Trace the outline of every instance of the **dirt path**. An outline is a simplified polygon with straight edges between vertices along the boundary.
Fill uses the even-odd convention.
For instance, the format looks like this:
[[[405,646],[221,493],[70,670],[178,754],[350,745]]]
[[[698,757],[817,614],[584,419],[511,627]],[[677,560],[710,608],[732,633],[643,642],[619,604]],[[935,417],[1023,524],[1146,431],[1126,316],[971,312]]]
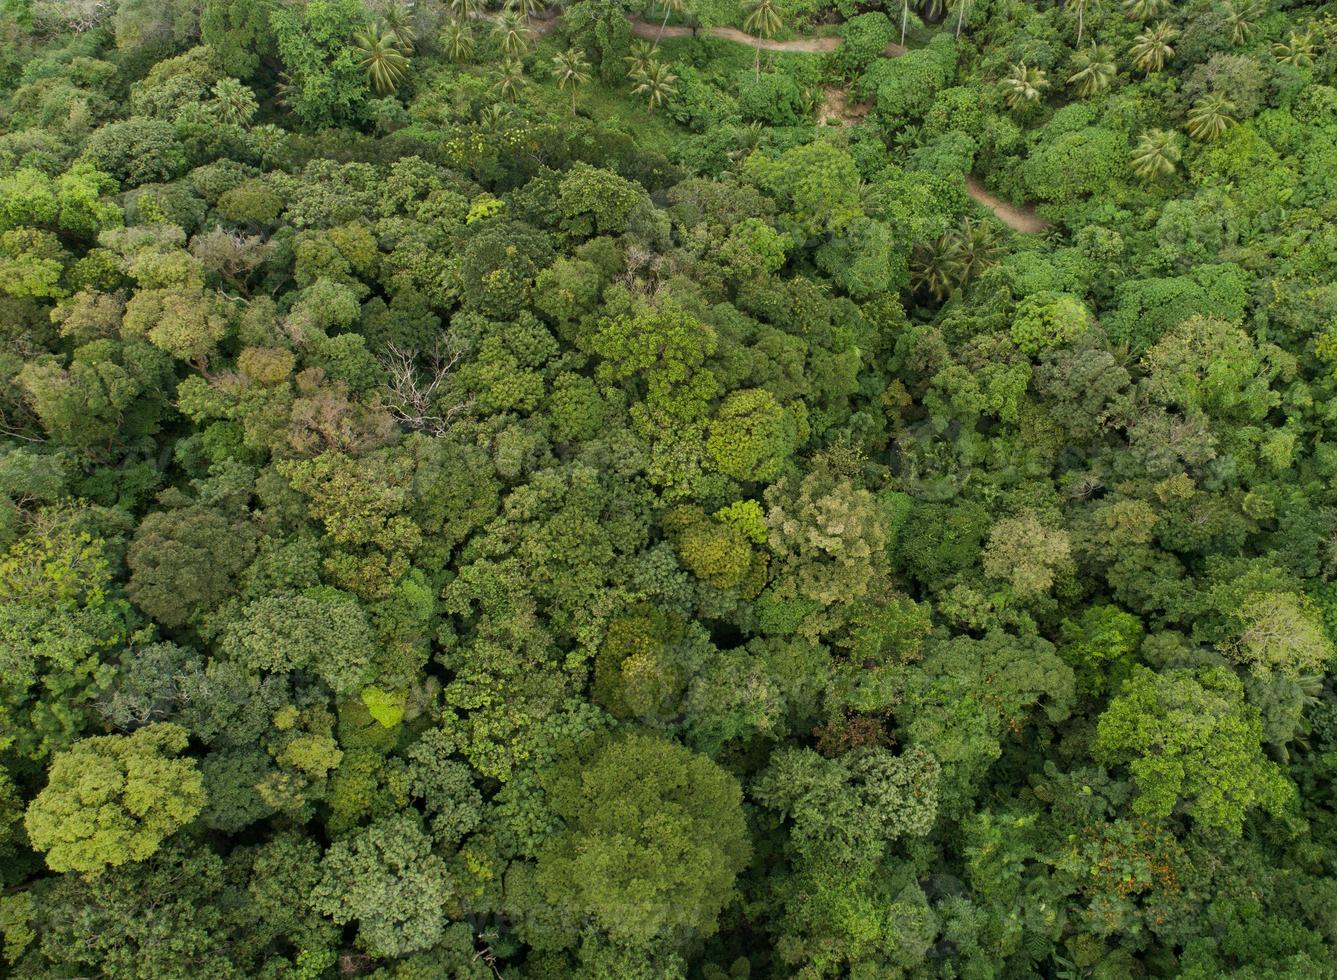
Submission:
[[[818,54],[834,51],[843,42],[837,36],[803,37],[790,40],[772,40],[754,36],[734,28],[721,26],[708,29],[707,35],[763,50],[781,52],[813,53]],[[560,20],[560,13],[554,12],[529,19],[527,26],[530,32],[539,37],[546,36],[556,29]],[[627,18],[634,36],[653,41],[661,36],[659,23],[650,22],[628,15]],[[662,38],[679,38],[693,36],[698,32],[693,27],[669,24],[662,29]],[[883,54],[888,57],[898,57],[908,50],[895,42],[888,44]],[[498,15],[494,12],[484,12],[477,15],[481,19],[495,23]]]
[[[1030,234],[1039,234],[1047,230],[1048,224],[1036,215],[1032,207],[1014,205],[1004,201],[989,193],[975,176],[966,174],[965,181],[967,192],[971,198],[991,210],[1003,222],[1015,230]]]
[[[832,51],[840,45],[841,39],[834,37],[812,37],[781,41],[759,38],[731,27],[714,27],[707,32],[710,36],[731,41],[762,50],[785,52],[824,53]],[[628,16],[632,32],[635,36],[654,41],[659,35],[660,25]],[[663,38],[676,38],[694,36],[694,29],[688,26],[670,25],[663,29]]]
[[[771,40],[754,36],[734,28],[721,26],[709,29],[706,33],[710,36],[731,41],[758,49],[779,52],[828,53],[838,48],[842,42],[838,36],[804,37],[790,40]],[[633,34],[643,39],[654,40],[660,36],[660,25],[628,16]],[[671,25],[664,28],[662,36],[666,38],[678,38],[692,36],[696,33],[690,26]],[[908,50],[895,42],[889,44],[884,52],[885,56],[896,58]]]

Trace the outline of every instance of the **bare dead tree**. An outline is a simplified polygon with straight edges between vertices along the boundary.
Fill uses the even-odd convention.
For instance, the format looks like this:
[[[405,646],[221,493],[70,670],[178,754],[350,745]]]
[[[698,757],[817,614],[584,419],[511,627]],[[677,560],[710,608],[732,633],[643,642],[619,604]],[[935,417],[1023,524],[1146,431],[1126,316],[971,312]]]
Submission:
[[[51,0],[33,5],[32,13],[34,18],[41,26],[54,30],[63,29],[78,33],[84,33],[97,27],[114,14],[117,5],[111,0]]]
[[[439,342],[425,356],[415,349],[402,349],[391,342],[379,360],[387,374],[386,391],[386,406],[398,422],[407,428],[437,436],[447,432],[455,420],[472,407],[472,400],[462,400],[443,406],[443,399],[453,371],[468,352],[467,344],[448,338],[443,342]]]

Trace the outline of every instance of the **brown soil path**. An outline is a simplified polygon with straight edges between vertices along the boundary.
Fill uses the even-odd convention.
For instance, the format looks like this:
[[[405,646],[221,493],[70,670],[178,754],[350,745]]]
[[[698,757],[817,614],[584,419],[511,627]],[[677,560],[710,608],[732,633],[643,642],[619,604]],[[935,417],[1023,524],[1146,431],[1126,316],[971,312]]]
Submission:
[[[1048,224],[1036,215],[1032,207],[1024,205],[1019,206],[1004,201],[989,193],[974,175],[966,175],[965,180],[967,192],[971,198],[991,210],[1003,222],[1013,229],[1023,233],[1034,234],[1042,233],[1048,229]]]
[[[841,45],[839,36],[805,37],[789,40],[773,40],[757,37],[731,27],[720,26],[709,29],[709,36],[727,40],[762,50],[782,52],[825,53],[833,51]],[[628,16],[633,34],[644,39],[653,40],[660,36],[660,25]],[[662,36],[676,38],[692,36],[697,32],[690,26],[671,25],[664,28]],[[889,57],[896,57],[904,53],[907,49],[893,42],[888,45],[883,54]]]
[[[828,36],[814,36],[785,40],[772,40],[753,36],[735,28],[719,26],[709,29],[708,35],[763,50],[781,52],[816,53],[829,53],[840,46],[841,38]],[[528,21],[528,29],[537,36],[545,36],[555,30],[560,20],[560,13],[554,12],[532,18]],[[627,19],[635,36],[652,41],[660,37],[661,24],[647,21],[628,15]],[[668,25],[663,28],[662,38],[676,38],[694,36],[698,30],[684,25]],[[895,42],[888,44],[883,54],[888,57],[898,57],[908,50]],[[496,21],[496,12],[485,12],[478,15],[481,20]]]

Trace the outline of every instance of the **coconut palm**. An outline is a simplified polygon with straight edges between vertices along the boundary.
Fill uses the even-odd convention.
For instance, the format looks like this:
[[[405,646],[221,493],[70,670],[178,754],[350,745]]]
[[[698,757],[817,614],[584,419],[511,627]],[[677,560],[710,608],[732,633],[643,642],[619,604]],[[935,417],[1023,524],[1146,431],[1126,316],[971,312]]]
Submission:
[[[1028,66],[1023,62],[1011,67],[1008,74],[1000,81],[1000,86],[1004,94],[1004,98],[1009,108],[1015,111],[1038,103],[1044,90],[1050,85],[1044,69]]]
[[[1287,42],[1276,42],[1272,47],[1272,52],[1279,62],[1299,68],[1312,67],[1314,63],[1316,50],[1313,36],[1310,32],[1300,33],[1291,31]]]
[[[1003,251],[996,229],[990,224],[966,217],[957,228],[949,230],[932,242],[915,248],[910,262],[911,280],[915,289],[925,289],[941,302],[957,289],[966,285],[988,267],[994,265]]]
[[[660,40],[667,25],[668,20],[672,14],[677,13],[681,14],[685,8],[684,0],[658,0],[664,6],[664,17],[655,39],[654,44],[656,48]]]
[[[454,19],[466,22],[478,19],[485,9],[485,0],[448,0],[447,7],[448,12]]]
[[[554,74],[560,90],[570,89],[572,115],[575,115],[577,89],[589,82],[591,77],[591,65],[581,50],[573,47],[562,53],[555,55],[553,59]]]
[[[510,107],[503,104],[493,104],[482,107],[479,111],[479,123],[482,127],[494,131],[499,129],[507,121],[511,114]]]
[[[901,35],[900,44],[904,48],[908,23],[908,15],[910,7],[910,0],[902,0],[902,14]]]
[[[630,53],[622,59],[628,63],[628,74],[633,78],[641,74],[649,63],[655,60],[655,47],[650,42],[643,40],[633,41],[630,47]]]
[[[506,57],[501,61],[500,72],[496,86],[497,90],[502,97],[512,102],[517,100],[520,91],[526,82],[523,71],[523,66],[518,58]]]
[[[946,232],[932,242],[914,247],[910,262],[911,283],[914,289],[927,291],[939,302],[944,301],[961,284],[963,277],[960,262],[955,250],[953,232]]]
[[[1159,129],[1151,129],[1143,133],[1137,147],[1132,151],[1131,160],[1135,174],[1141,178],[1149,180],[1167,176],[1174,172],[1181,157],[1178,133]]]
[[[1178,38],[1178,30],[1161,20],[1138,35],[1129,50],[1134,66],[1148,74],[1160,71],[1174,54],[1172,42]]]
[[[747,13],[744,20],[744,30],[758,37],[769,39],[779,32],[783,24],[783,19],[775,0],[749,0],[746,7]],[[757,47],[754,68],[759,79],[759,71],[760,47]]]
[[[953,247],[956,263],[961,272],[963,286],[996,262],[1004,250],[996,228],[992,223],[965,217],[954,235]]]
[[[508,6],[514,5],[514,7],[520,11],[526,22],[541,14],[546,7],[544,0],[508,0]]]
[[[358,63],[378,95],[387,95],[393,93],[405,76],[409,61],[401,51],[393,36],[379,25],[373,25],[366,30],[355,34],[353,41],[359,52]]]
[[[1123,0],[1122,7],[1128,19],[1133,20],[1146,21],[1162,13],[1168,5],[1167,0]]]
[[[472,57],[474,41],[472,29],[466,22],[453,18],[446,22],[440,33],[439,42],[446,55],[454,62],[466,62]]]
[[[1196,140],[1204,142],[1211,142],[1216,140],[1237,123],[1233,115],[1237,110],[1235,104],[1222,94],[1212,94],[1200,98],[1189,111],[1187,119],[1187,127],[1190,135]]]
[[[1238,3],[1233,0],[1226,0],[1226,20],[1231,29],[1232,41],[1234,45],[1240,46],[1246,43],[1252,36],[1256,28],[1255,22],[1258,16],[1258,8],[1253,0],[1242,0]]]
[[[734,126],[730,132],[735,147],[727,153],[728,158],[733,161],[745,158],[759,146],[765,132],[765,128],[763,124],[755,120],[748,123]]]
[[[503,54],[509,58],[518,58],[528,50],[529,32],[523,16],[520,12],[512,8],[504,11],[497,17],[495,29],[498,35]]]
[[[955,10],[957,14],[957,22],[955,32],[955,36],[959,38],[963,25],[965,16],[969,13],[974,4],[974,0],[947,0],[949,8]]]
[[[1068,77],[1067,82],[1075,86],[1079,95],[1086,98],[1099,94],[1109,88],[1117,73],[1113,51],[1108,45],[1094,45],[1089,48],[1075,53],[1072,60],[1073,73]]]
[[[1068,7],[1076,13],[1078,21],[1078,33],[1076,43],[1077,48],[1081,46],[1084,30],[1084,21],[1087,11],[1097,9],[1104,0],[1069,0]]]
[[[417,32],[412,23],[410,9],[399,2],[388,6],[382,15],[385,33],[393,39],[397,47],[406,55],[413,52],[417,40]]]
[[[633,79],[635,83],[632,90],[634,94],[646,97],[650,114],[674,92],[677,78],[666,65],[652,58]]]

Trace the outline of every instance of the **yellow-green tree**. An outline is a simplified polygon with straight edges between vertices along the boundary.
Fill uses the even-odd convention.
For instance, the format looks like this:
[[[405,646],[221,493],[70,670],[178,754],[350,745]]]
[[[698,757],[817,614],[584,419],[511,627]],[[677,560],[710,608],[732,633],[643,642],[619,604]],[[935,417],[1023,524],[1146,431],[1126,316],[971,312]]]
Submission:
[[[177,725],[160,722],[130,734],[87,738],[54,757],[47,784],[28,808],[24,823],[33,848],[46,854],[46,862],[52,870],[90,873],[152,856],[164,840],[192,820],[207,802],[202,777],[193,759],[178,757],[188,744],[188,733]]]

